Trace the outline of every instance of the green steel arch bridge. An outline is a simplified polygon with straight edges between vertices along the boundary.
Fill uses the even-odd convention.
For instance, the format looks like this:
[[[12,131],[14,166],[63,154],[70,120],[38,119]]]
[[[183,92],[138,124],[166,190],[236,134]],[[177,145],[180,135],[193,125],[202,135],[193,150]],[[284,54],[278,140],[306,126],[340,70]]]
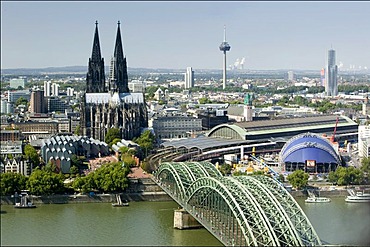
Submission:
[[[153,180],[186,211],[190,214],[222,243],[226,246],[313,246],[323,245],[310,222],[298,204],[283,186],[273,179],[266,176],[243,176],[233,177],[223,176],[211,162],[166,162],[161,164],[155,172]]]

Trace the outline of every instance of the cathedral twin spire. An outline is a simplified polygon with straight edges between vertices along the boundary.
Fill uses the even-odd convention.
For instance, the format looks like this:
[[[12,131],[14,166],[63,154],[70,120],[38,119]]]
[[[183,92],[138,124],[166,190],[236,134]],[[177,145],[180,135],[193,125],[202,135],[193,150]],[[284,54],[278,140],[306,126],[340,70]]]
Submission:
[[[96,21],[95,25],[96,25],[95,29],[95,33],[94,37],[92,53],[91,59],[94,61],[100,61],[101,59],[101,54],[99,38],[98,27],[98,22]]]
[[[101,57],[101,53],[100,46],[98,30],[98,22],[96,21],[96,25],[94,38],[91,58],[89,59],[89,63],[87,77],[87,86],[86,93],[101,93],[109,91],[112,92],[125,93],[129,92],[128,85],[127,64],[125,56],[124,58],[123,47],[121,38],[120,25],[120,21],[118,24],[114,53],[111,63],[110,73],[108,85],[106,85],[105,81],[104,62],[104,58]]]

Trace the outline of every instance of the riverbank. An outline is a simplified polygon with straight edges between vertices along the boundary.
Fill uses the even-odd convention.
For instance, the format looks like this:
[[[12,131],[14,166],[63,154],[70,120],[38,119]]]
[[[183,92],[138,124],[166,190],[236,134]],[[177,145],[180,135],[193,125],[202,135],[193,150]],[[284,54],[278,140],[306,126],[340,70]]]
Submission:
[[[133,201],[171,201],[172,199],[150,178],[130,178],[130,182],[128,187],[125,192],[121,193],[107,194],[93,194],[85,193],[87,194],[63,195],[35,196],[32,194],[31,199],[34,204],[54,204],[77,203],[97,203],[101,202],[110,203],[116,203],[116,195],[119,194],[122,200]],[[1,196],[1,204],[14,204],[14,198],[10,196]]]
[[[129,186],[124,193],[118,193],[121,197],[122,200],[133,201],[170,201],[173,199],[165,193],[151,178],[146,177],[144,178],[130,178]],[[116,203],[116,193],[112,194],[92,194],[86,193],[88,194],[62,195],[38,196],[31,196],[33,204],[54,204],[77,203],[97,203],[101,202],[108,203]],[[320,196],[332,198],[339,197],[346,197],[348,194],[346,187],[337,187],[336,189],[330,190],[320,190]],[[307,191],[290,191],[291,195],[296,198],[307,197]],[[14,204],[14,198],[10,196],[1,196],[1,204]],[[365,186],[357,189],[365,190],[365,192],[370,193],[370,186]]]

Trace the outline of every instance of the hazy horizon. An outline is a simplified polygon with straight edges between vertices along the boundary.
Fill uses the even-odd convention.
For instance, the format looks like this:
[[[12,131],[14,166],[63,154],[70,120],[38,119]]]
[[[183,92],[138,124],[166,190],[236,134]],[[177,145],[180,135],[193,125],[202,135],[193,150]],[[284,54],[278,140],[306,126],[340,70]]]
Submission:
[[[109,66],[113,52],[118,19],[121,23],[121,36],[129,68],[164,69],[184,69],[189,66],[195,69],[221,69],[223,61],[219,46],[223,39],[223,28],[226,24],[227,33],[226,38],[232,48],[227,54],[227,64],[232,65],[238,59],[245,58],[244,69],[255,70],[319,70],[326,65],[327,51],[332,48],[336,51],[336,64],[347,70],[352,66],[357,69],[366,67],[370,70],[370,33],[367,31],[370,25],[370,2],[206,2],[13,2],[1,1],[1,69],[39,68],[81,66],[87,66],[91,53],[96,19],[98,23],[101,51],[105,61],[105,66]]]

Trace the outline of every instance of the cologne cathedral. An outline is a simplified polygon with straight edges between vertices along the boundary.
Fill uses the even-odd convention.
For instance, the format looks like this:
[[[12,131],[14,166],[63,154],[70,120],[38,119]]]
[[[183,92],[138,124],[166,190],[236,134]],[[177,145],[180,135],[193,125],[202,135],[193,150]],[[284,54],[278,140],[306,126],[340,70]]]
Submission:
[[[101,54],[98,29],[98,24],[96,21],[95,33],[93,42],[92,53],[88,63],[88,70],[86,78],[86,92],[83,96],[81,106],[81,127],[82,135],[90,137],[104,141],[108,129],[113,128],[118,128],[121,134],[121,138],[129,140],[140,135],[142,129],[148,126],[147,110],[144,95],[143,93],[130,93],[128,86],[127,61],[124,55],[119,22],[118,25],[113,56],[111,60],[109,78],[105,79],[104,59]]]

